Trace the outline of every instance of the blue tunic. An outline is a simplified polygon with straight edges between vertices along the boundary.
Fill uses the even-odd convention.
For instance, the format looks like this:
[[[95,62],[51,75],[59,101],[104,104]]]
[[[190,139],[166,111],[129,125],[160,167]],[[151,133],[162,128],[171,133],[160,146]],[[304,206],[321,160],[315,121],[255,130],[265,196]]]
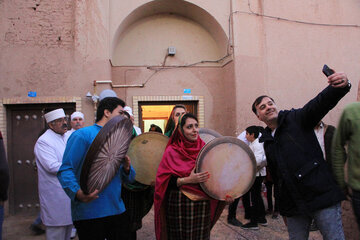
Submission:
[[[82,128],[74,132],[70,137],[67,143],[63,158],[62,164],[57,174],[57,176],[62,186],[66,193],[71,199],[71,203],[72,217],[73,221],[92,219],[121,214],[126,210],[121,195],[121,187],[122,181],[128,182],[130,183],[134,181],[135,177],[135,171],[131,166],[130,173],[126,176],[122,165],[110,183],[103,191],[99,193],[99,198],[96,199],[88,203],[81,202],[75,198],[76,193],[80,188],[79,184],[82,165],[84,161],[87,152],[91,144],[102,127],[96,124],[92,126]]]

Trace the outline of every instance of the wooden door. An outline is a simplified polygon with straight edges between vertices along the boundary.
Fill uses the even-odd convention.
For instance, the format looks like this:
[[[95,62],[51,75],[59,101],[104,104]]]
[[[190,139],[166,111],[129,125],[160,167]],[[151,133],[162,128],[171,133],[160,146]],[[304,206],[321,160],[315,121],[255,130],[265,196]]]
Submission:
[[[39,212],[39,206],[37,180],[37,175],[34,152],[33,153],[34,146],[38,138],[45,127],[45,122],[41,112],[45,108],[54,108],[52,109],[63,107],[67,115],[69,115],[75,111],[75,104],[48,104],[44,105],[40,104],[30,104],[28,105],[10,105],[7,109],[7,117],[8,139],[7,143],[8,149],[8,158],[10,173],[10,187],[9,202],[10,214],[33,214]]]

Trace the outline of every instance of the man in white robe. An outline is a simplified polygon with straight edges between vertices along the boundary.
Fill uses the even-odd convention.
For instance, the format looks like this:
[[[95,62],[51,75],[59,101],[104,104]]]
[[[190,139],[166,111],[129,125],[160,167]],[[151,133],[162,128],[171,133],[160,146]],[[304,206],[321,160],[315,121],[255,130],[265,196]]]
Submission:
[[[40,136],[35,145],[34,150],[38,172],[38,184],[40,204],[40,210],[42,222],[46,227],[46,240],[66,240],[70,239],[72,226],[71,209],[71,204],[70,199],[63,190],[60,184],[56,174],[62,163],[62,160],[69,134],[67,131],[67,124],[64,110],[60,108],[52,111],[44,115],[49,128],[44,134]]]

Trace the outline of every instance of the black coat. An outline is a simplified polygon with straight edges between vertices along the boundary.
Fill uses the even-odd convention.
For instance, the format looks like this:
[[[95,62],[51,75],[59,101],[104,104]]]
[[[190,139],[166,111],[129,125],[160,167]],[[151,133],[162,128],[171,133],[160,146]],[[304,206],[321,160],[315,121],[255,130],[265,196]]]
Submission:
[[[280,213],[285,216],[304,215],[333,205],[345,199],[345,197],[335,181],[329,167],[325,161],[319,144],[313,129],[316,125],[337,103],[349,90],[349,87],[341,88],[334,88],[330,86],[326,88],[302,108],[283,111],[280,111],[278,117],[278,126],[276,130],[274,138],[271,135],[271,130],[267,127],[260,139],[264,143],[264,147],[270,171],[274,180],[278,182],[280,191],[279,201]]]

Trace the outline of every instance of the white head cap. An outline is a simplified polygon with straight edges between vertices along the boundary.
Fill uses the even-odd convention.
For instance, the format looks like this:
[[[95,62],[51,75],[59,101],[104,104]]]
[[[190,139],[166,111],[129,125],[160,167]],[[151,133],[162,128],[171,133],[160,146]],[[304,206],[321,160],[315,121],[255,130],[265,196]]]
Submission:
[[[100,101],[107,97],[117,97],[117,95],[113,90],[109,89],[106,89],[102,91],[99,96],[99,101]]]
[[[84,118],[84,114],[80,112],[75,112],[71,114],[71,122],[73,119],[74,118],[78,117],[84,119],[82,120],[86,120]]]
[[[129,113],[130,116],[134,116],[132,112],[132,111],[131,107],[127,106],[125,106],[123,110]]]
[[[64,118],[65,117],[65,113],[63,109],[61,108],[54,110],[49,112],[44,115],[45,118],[47,123],[48,123],[60,118]]]

